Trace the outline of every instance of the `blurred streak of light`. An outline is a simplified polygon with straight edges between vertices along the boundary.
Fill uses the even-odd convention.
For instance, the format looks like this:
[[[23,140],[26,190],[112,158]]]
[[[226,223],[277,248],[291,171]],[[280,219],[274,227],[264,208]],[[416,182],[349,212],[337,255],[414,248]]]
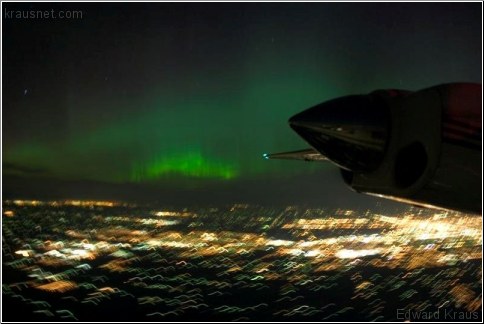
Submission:
[[[336,256],[341,259],[353,259],[361,257],[369,256],[374,255],[381,253],[379,249],[367,250],[355,250],[343,249],[336,252]]]
[[[71,281],[68,281],[62,280],[60,281],[52,282],[50,283],[37,286],[35,288],[49,292],[54,293],[63,293],[77,288],[78,287],[76,283]]]

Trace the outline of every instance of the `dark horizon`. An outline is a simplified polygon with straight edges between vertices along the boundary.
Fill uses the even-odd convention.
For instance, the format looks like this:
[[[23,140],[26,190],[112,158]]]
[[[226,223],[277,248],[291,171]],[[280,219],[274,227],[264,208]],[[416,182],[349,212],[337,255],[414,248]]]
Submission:
[[[269,206],[276,207],[295,206],[311,208],[323,208],[327,210],[341,208],[363,211],[368,210],[396,213],[409,209],[409,205],[391,201],[381,198],[374,198],[354,192],[346,186],[338,186],[329,193],[317,181],[310,187],[303,184],[319,178],[312,175],[296,179],[275,180],[265,183],[263,187],[255,181],[249,181],[220,189],[216,184],[200,189],[161,189],[155,184],[150,185],[144,184],[119,184],[99,183],[88,181],[75,181],[65,182],[58,180],[50,180],[40,179],[36,182],[29,180],[26,184],[22,183],[22,178],[10,177],[4,186],[14,190],[1,193],[4,200],[13,200],[17,199],[50,201],[59,200],[105,200],[179,208],[184,207],[204,207],[227,206],[235,204],[248,204],[258,206]],[[303,199],[298,198],[298,193],[304,189],[307,193]],[[47,192],[43,190],[46,186],[59,189]],[[300,186],[296,187],[293,185],[297,181]],[[319,175],[320,179],[326,175]],[[15,191],[16,187],[21,189]],[[335,190],[340,190],[336,194]]]

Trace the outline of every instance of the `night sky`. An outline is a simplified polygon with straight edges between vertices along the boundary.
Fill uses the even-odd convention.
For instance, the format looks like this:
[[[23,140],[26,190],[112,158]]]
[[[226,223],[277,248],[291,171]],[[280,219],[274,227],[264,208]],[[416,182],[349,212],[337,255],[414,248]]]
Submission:
[[[297,203],[374,206],[380,200],[355,194],[345,187],[336,168],[332,164],[264,160],[261,154],[308,148],[307,144],[287,126],[289,117],[315,104],[343,95],[365,93],[382,88],[419,89],[447,82],[481,82],[482,5],[478,3],[406,3],[394,4],[364,3],[261,3],[176,3],[114,4],[104,3],[54,4],[3,4],[2,13],[6,10],[82,10],[82,19],[26,19],[4,18],[2,26],[3,51],[2,72],[2,169],[4,197],[154,199],[168,203],[192,203],[253,202],[279,204]]]

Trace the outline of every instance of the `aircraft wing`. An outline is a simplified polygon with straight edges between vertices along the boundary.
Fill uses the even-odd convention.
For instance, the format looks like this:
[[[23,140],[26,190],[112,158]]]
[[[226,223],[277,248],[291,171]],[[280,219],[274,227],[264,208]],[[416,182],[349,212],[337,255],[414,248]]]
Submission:
[[[306,149],[288,152],[277,153],[269,154],[267,153],[262,156],[266,159],[284,159],[293,160],[316,161],[328,161],[328,159],[313,148],[308,148],[310,149]]]
[[[482,85],[471,83],[447,83],[412,92],[399,90],[377,90],[368,94],[344,96],[327,101],[296,114],[289,119],[289,126],[310,145],[311,149],[275,154],[264,154],[265,159],[290,159],[310,161],[324,161],[328,160],[340,168],[342,179],[349,187],[358,192],[419,206],[453,210],[482,215]]]

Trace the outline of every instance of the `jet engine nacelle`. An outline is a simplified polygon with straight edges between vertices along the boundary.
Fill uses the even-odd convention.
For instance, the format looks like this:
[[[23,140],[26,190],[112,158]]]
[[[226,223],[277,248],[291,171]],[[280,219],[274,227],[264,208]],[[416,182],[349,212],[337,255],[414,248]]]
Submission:
[[[356,191],[428,207],[435,207],[480,213],[482,204],[482,86],[478,84],[463,83],[441,85],[414,92],[398,90],[379,90],[366,95],[347,96],[320,104],[292,117],[289,121],[292,128],[322,155],[340,167],[344,181]]]

